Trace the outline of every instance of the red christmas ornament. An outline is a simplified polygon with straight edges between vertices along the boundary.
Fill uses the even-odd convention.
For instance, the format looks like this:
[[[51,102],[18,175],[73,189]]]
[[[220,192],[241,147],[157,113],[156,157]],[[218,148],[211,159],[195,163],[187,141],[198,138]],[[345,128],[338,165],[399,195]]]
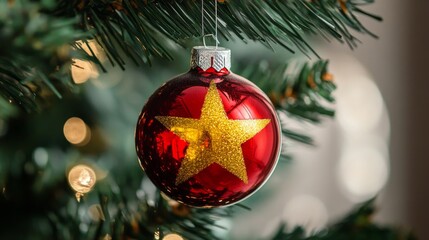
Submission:
[[[148,100],[139,117],[136,129],[136,149],[141,165],[152,182],[170,198],[191,206],[200,207],[213,207],[229,205],[245,198],[257,190],[268,179],[278,160],[281,138],[279,124],[276,113],[270,101],[264,93],[248,80],[229,71],[230,63],[230,50],[223,48],[193,47],[190,71],[172,79],[159,88]]]

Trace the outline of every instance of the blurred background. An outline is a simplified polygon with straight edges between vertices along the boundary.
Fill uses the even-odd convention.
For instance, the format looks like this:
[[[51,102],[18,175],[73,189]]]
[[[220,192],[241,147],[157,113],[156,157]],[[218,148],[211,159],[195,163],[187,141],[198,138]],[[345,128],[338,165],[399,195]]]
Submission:
[[[278,206],[284,204],[283,213],[274,207],[270,210],[263,208],[254,208],[253,212],[236,218],[238,228],[232,228],[237,235],[244,232],[250,235],[260,233],[267,234],[275,230],[275,225],[283,219],[290,224],[303,224],[312,229],[319,229],[332,220],[337,219],[356,203],[376,195],[379,209],[376,219],[381,222],[398,225],[412,229],[420,239],[429,239],[429,230],[427,226],[429,219],[429,193],[428,178],[429,164],[428,145],[429,99],[426,92],[429,88],[429,79],[426,66],[429,62],[429,33],[425,27],[429,13],[429,1],[420,1],[378,0],[368,10],[383,17],[383,23],[363,20],[363,24],[381,38],[377,40],[370,37],[361,37],[363,44],[353,51],[336,43],[321,43],[316,48],[323,58],[330,59],[330,68],[338,85],[337,91],[336,120],[326,121],[320,126],[303,126],[315,136],[317,148],[310,148],[300,145],[289,148],[294,154],[294,161],[283,172],[279,166],[268,185],[276,192],[275,197],[268,198],[259,204],[266,206]],[[256,212],[259,217],[251,220],[255,227],[246,229],[249,217]]]
[[[322,58],[330,60],[329,68],[338,87],[335,93],[337,102],[335,106],[337,114],[334,120],[328,119],[316,126],[280,116],[289,129],[295,129],[313,136],[317,146],[311,147],[286,141],[286,151],[294,157],[292,161],[281,161],[264,187],[243,203],[253,209],[236,211],[235,218],[219,223],[231,229],[227,231],[220,230],[219,236],[231,239],[262,239],[272,235],[281,221],[286,221],[289,228],[302,224],[309,232],[321,229],[350,211],[355,205],[377,196],[378,214],[374,217],[381,223],[392,224],[414,231],[420,239],[429,239],[429,230],[426,226],[429,221],[429,188],[428,184],[429,160],[427,151],[429,112],[429,79],[425,65],[429,63],[429,32],[426,25],[429,14],[429,1],[415,0],[406,1],[394,0],[377,0],[375,4],[364,9],[383,17],[384,21],[380,23],[366,18],[361,18],[365,27],[378,35],[380,39],[358,36],[363,43],[353,51],[346,46],[333,42],[314,41],[313,46]],[[56,102],[52,108],[23,122],[5,123],[0,118],[0,137],[7,134],[8,129],[22,129],[13,142],[1,143],[16,146],[21,143],[22,153],[29,149],[34,163],[24,166],[28,173],[48,165],[64,170],[66,164],[92,161],[100,163],[100,169],[96,169],[100,181],[118,167],[138,178],[142,176],[134,148],[134,128],[139,113],[149,95],[168,79],[188,69],[189,50],[178,51],[173,62],[158,62],[152,67],[128,67],[125,72],[118,67],[110,69],[107,74],[98,72],[85,62],[77,63],[86,69],[74,68],[73,78],[76,83],[82,83],[82,97]],[[241,42],[221,43],[232,50],[232,72],[235,64],[242,65],[248,61],[259,62],[262,67],[273,62],[284,63],[292,56],[279,48],[274,52],[253,43],[245,44]],[[137,193],[129,193],[138,198],[156,191],[149,181],[144,181],[140,186],[130,186],[130,190],[141,188]],[[15,189],[17,198],[25,200],[24,189]],[[42,193],[39,199],[34,199],[33,207],[46,200]],[[15,155],[8,161],[20,161],[28,156]],[[111,176],[119,182],[127,182],[127,176]],[[80,151],[66,150],[70,143],[78,147]],[[46,118],[56,119],[56,124],[46,124]],[[96,199],[88,199],[88,204],[96,203]],[[0,224],[10,219],[0,218]],[[50,138],[42,137],[50,131]],[[56,148],[46,147],[55,143]],[[78,128],[80,135],[74,135]],[[64,177],[62,171],[58,178]],[[25,136],[25,142],[19,136]],[[2,150],[7,154],[7,147]]]
[[[337,91],[337,116],[335,120],[326,122],[320,127],[308,128],[316,136],[317,148],[297,146],[293,150],[295,158],[289,169],[282,173],[278,169],[269,184],[275,189],[285,189],[278,192],[277,196],[261,203],[266,206],[284,205],[283,211],[261,209],[259,219],[254,219],[253,224],[262,228],[264,233],[274,230],[272,224],[282,218],[291,223],[299,223],[315,228],[321,228],[327,221],[337,218],[354,204],[378,192],[379,213],[375,218],[381,222],[399,225],[410,228],[415,232],[419,239],[429,239],[429,189],[428,180],[429,163],[428,144],[429,100],[427,92],[429,88],[429,79],[426,66],[429,62],[429,33],[426,26],[429,14],[429,1],[378,0],[368,10],[383,17],[383,23],[363,20],[363,23],[381,38],[377,40],[369,37],[361,37],[363,44],[353,51],[334,43],[322,44],[317,48],[322,57],[330,59],[330,68],[339,87]],[[233,228],[237,231],[257,233],[257,229],[251,228],[246,229],[244,220],[251,215],[237,218],[241,228]]]
[[[244,202],[253,211],[239,211],[231,221],[225,221],[223,225],[230,227],[231,231],[219,233],[234,239],[264,238],[272,235],[281,221],[286,220],[290,229],[296,225],[305,225],[308,231],[318,230],[347,213],[357,204],[376,196],[379,209],[376,220],[382,223],[397,225],[412,229],[420,239],[429,239],[429,232],[426,226],[429,219],[429,191],[427,173],[429,169],[428,155],[425,150],[428,134],[428,100],[425,96],[429,88],[429,81],[424,64],[428,64],[429,34],[425,26],[429,12],[429,1],[380,0],[366,9],[383,17],[382,23],[362,18],[364,25],[379,36],[377,40],[368,36],[358,36],[363,43],[353,51],[346,46],[334,42],[314,41],[315,48],[322,58],[330,59],[330,71],[334,74],[338,89],[335,94],[337,115],[334,120],[327,119],[320,125],[316,126],[288,119],[282,116],[288,127],[311,134],[315,138],[316,148],[288,142],[286,151],[295,157],[292,162],[280,162],[269,182],[251,198]],[[129,84],[129,78],[147,78],[152,75],[141,69],[128,69],[125,74],[116,69],[91,81],[96,88],[89,87],[93,92],[95,88],[129,89],[119,91],[119,99],[127,95],[123,104],[134,103],[134,109],[142,107],[142,100],[163,81],[187,69],[189,52],[185,51],[174,58],[184,60],[164,65],[166,69],[152,70],[159,73],[155,79]],[[286,62],[291,55],[280,49],[272,52],[262,46],[250,43],[246,45],[240,42],[221,43],[232,49],[233,64],[241,65],[249,60],[274,59],[278,62]],[[128,95],[136,88],[145,88],[144,93],[137,96]],[[98,100],[103,98],[94,93],[88,94]],[[130,138],[127,146],[134,145]],[[131,110],[130,123],[134,121]],[[261,65],[270,63],[261,60]],[[124,79],[127,85],[117,79]],[[129,127],[129,135],[133,129]]]

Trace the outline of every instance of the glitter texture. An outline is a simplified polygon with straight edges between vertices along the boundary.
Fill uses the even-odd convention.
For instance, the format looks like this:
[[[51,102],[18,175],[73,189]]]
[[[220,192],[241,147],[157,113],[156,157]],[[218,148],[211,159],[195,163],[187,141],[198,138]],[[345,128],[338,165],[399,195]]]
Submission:
[[[211,82],[201,110],[201,115],[200,119],[184,118],[179,117],[161,116],[156,117],[162,124],[181,138],[189,143],[186,153],[176,179],[176,185],[182,183],[212,164],[217,163],[247,184],[248,182],[247,174],[242,152],[241,145],[263,129],[270,121],[270,119],[244,120],[229,120],[226,114],[215,83]]]
[[[147,177],[169,198],[184,204],[196,207],[212,207],[230,205],[243,199],[255,192],[268,179],[276,164],[280,151],[281,134],[278,119],[274,108],[266,95],[251,82],[227,70],[217,71],[212,68],[205,71],[197,67],[172,79],[164,84],[152,94],[143,108],[138,120],[135,134],[137,155]]]

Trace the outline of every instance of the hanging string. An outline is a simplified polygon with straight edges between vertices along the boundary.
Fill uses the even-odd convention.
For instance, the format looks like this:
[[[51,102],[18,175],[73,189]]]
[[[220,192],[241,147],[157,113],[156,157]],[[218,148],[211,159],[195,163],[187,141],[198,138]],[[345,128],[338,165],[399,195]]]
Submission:
[[[216,46],[216,50],[218,47],[218,42],[219,44],[218,37],[218,15],[217,0],[213,0],[215,1],[215,36]]]
[[[203,37],[203,44],[205,48],[207,48],[206,41],[205,42],[206,37],[212,37],[216,42],[216,49],[217,47],[218,42],[214,34],[205,34]]]
[[[203,42],[204,40],[204,34],[205,36],[204,27],[204,0],[202,0],[201,9],[201,20],[202,24],[201,35],[203,38]]]
[[[202,24],[201,33],[203,40],[203,44],[205,48],[207,48],[205,38],[210,36],[214,39],[216,43],[215,47],[217,50],[219,42],[218,37],[218,15],[217,0],[215,0],[215,34],[205,34],[204,21],[205,21],[204,12],[204,0],[202,0],[201,11],[201,20]]]

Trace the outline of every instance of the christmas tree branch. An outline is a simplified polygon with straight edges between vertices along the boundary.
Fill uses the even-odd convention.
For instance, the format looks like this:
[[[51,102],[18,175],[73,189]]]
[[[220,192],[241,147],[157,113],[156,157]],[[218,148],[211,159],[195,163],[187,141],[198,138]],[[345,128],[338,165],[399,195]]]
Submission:
[[[334,102],[334,98],[331,94],[336,87],[333,81],[333,76],[327,71],[328,61],[324,60],[318,60],[312,64],[306,63],[301,66],[294,64],[287,64],[279,66],[275,64],[268,64],[264,61],[263,64],[251,64],[244,68],[237,70],[240,74],[255,82],[263,91],[267,93],[277,110],[285,113],[290,116],[309,121],[313,123],[319,123],[323,117],[333,117],[335,112],[328,105]],[[304,134],[291,130],[287,129],[287,126],[282,126],[282,132],[288,138],[306,144],[313,144],[312,138]]]
[[[83,1],[70,1],[58,0],[34,1],[22,0],[10,1],[0,0],[0,41],[7,47],[0,49],[0,94],[7,101],[17,105],[27,111],[33,111],[38,106],[36,99],[44,99],[52,93],[60,98],[63,90],[72,88],[69,70],[74,58],[90,60],[98,64],[105,70],[94,51],[87,44],[89,40],[94,40],[100,45],[111,64],[125,69],[125,59],[130,59],[137,64],[150,63],[152,57],[172,59],[170,52],[175,50],[170,46],[172,41],[182,46],[188,46],[189,42],[201,36],[201,10],[199,1],[135,1],[131,0]],[[226,40],[234,39],[258,41],[270,48],[273,44],[280,45],[293,52],[295,48],[305,53],[315,52],[305,40],[304,35],[319,35],[325,38],[334,38],[353,47],[357,46],[358,40],[350,33],[350,29],[372,35],[359,21],[355,14],[361,14],[379,20],[380,18],[362,10],[360,6],[372,3],[372,0],[349,1],[339,0],[319,0],[315,1],[293,0],[289,1],[235,0],[219,4],[219,34]],[[214,33],[214,7],[212,1],[205,1],[206,32]],[[85,44],[77,44],[76,40],[80,40]],[[84,51],[85,46],[90,51]]]
[[[332,239],[341,240],[341,239],[354,240],[362,239],[369,240],[377,240],[381,239],[388,240],[416,240],[416,237],[410,233],[394,227],[381,226],[373,222],[371,218],[373,217],[375,211],[374,198],[362,204],[342,219],[336,223],[331,225],[324,230],[311,234],[311,236],[307,236],[304,228],[298,226],[289,232],[286,229],[286,224],[282,224],[272,239],[275,240],[284,240],[288,239],[301,240],[328,240]]]
[[[135,169],[133,165],[109,173],[127,177],[108,177],[98,181],[94,190],[86,195],[81,203],[77,203],[63,178],[68,161],[42,166],[33,162],[32,154],[25,153],[19,157],[7,148],[1,146],[0,153],[7,161],[0,161],[0,170],[4,173],[0,179],[0,185],[3,189],[0,199],[0,210],[4,213],[0,217],[0,222],[9,227],[0,229],[0,236],[6,239],[88,239],[121,239],[125,238],[140,239],[160,239],[169,234],[178,234],[187,239],[223,239],[215,235],[215,230],[225,228],[217,221],[232,216],[234,208],[195,209],[166,198],[157,193],[155,199],[151,199],[148,189],[140,188],[141,176],[140,169]],[[360,239],[373,240],[383,239],[390,240],[416,240],[413,235],[398,228],[376,224],[372,220],[375,210],[374,200],[370,200],[351,212],[341,219],[321,230],[308,235],[303,227],[296,227],[288,232],[286,223],[282,223],[276,233],[269,239],[278,240],[284,239],[309,240],[356,240]],[[20,224],[10,225],[10,216],[14,216],[13,220]],[[58,150],[51,149],[49,155],[58,154]],[[86,163],[96,167],[96,160]],[[64,156],[67,160],[71,160],[69,156]],[[6,170],[13,167],[14,171]],[[75,158],[74,153],[68,153]],[[118,188],[126,185],[126,188]],[[42,182],[44,187],[40,188]]]
[[[320,122],[322,116],[326,116],[333,117],[334,111],[328,107],[323,106],[323,102],[331,103],[335,102],[332,93],[336,87],[333,81],[333,76],[327,71],[328,61],[324,60],[318,60],[312,64],[308,63],[301,66],[292,63],[281,66],[272,66],[268,67],[263,64],[256,65],[252,65],[246,69],[242,70],[242,74],[250,79],[255,79],[257,84],[263,91],[267,93],[275,107],[280,111],[284,111],[295,117],[315,123]]]
[[[372,4],[373,0],[348,1],[342,0],[320,0],[314,1],[294,0],[288,1],[233,0],[229,1],[220,1],[218,14],[219,18],[218,30],[223,39],[228,40],[237,38],[243,41],[251,40],[259,42],[270,48],[272,44],[281,46],[294,53],[296,48],[306,54],[310,52],[317,55],[305,39],[304,35],[319,35],[325,38],[334,38],[341,42],[345,42],[352,48],[357,46],[358,40],[350,33],[350,29],[366,34],[374,35],[362,25],[356,16],[357,13],[379,20],[382,18],[361,10],[360,5]],[[167,39],[185,47],[185,39],[201,38],[201,2],[188,0],[182,1],[156,1],[110,0],[101,2],[90,0],[88,1],[76,1],[74,5],[76,12],[81,19],[81,25],[84,30],[94,30],[93,36],[108,54],[112,63],[124,67],[124,56],[130,57],[136,64],[150,63],[150,56],[160,57],[171,59]],[[215,33],[215,14],[213,1],[206,0],[205,5],[205,33]],[[71,11],[70,4],[62,3],[60,12]]]
[[[55,17],[45,12],[56,6],[53,1],[33,2],[25,0],[18,1],[0,1],[0,41],[4,47],[0,48],[0,95],[7,101],[12,104],[16,104],[26,111],[34,111],[37,107],[36,98],[45,98],[52,93],[61,98],[61,89],[72,87],[71,83],[69,68],[72,57],[83,57],[84,55],[72,50],[69,43],[77,39],[86,37],[86,35],[79,30],[75,29],[76,19]]]

